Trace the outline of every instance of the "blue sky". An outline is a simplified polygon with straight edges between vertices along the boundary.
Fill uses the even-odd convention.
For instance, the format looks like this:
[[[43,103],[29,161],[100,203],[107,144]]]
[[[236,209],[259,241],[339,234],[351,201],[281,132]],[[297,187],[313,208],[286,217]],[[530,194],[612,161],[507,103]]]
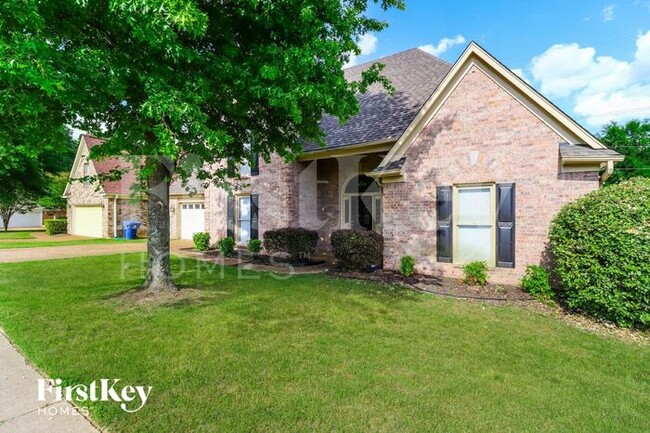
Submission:
[[[407,10],[383,13],[376,6],[372,10],[373,15],[389,22],[389,27],[382,32],[364,37],[362,46],[365,54],[354,61],[360,63],[414,47],[422,47],[453,63],[469,42],[475,40],[507,66],[521,74],[532,85],[591,130],[597,131],[610,120],[623,121],[631,117],[650,118],[650,0],[632,0],[613,2],[593,0],[548,0],[543,2],[494,0],[490,1],[406,0]]]

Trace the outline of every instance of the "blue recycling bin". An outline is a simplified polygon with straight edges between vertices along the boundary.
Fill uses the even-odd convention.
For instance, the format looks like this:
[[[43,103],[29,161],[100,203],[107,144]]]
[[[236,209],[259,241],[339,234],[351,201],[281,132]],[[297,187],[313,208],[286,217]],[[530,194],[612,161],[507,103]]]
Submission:
[[[124,232],[124,238],[128,240],[132,240],[137,238],[137,231],[139,227],[140,227],[142,223],[138,221],[132,220],[122,221]]]

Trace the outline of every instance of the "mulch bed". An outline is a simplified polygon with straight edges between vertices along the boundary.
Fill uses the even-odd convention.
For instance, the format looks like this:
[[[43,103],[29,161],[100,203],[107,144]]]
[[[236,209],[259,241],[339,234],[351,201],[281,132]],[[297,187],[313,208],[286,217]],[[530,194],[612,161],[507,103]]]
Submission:
[[[526,301],[535,300],[532,296],[515,286],[489,284],[485,286],[471,286],[463,283],[459,280],[450,278],[416,275],[405,277],[395,271],[381,270],[370,272],[349,271],[338,267],[329,271],[329,275],[345,278],[352,278],[385,283],[392,285],[403,285],[416,290],[428,292],[444,296],[468,299],[473,299],[493,301]]]

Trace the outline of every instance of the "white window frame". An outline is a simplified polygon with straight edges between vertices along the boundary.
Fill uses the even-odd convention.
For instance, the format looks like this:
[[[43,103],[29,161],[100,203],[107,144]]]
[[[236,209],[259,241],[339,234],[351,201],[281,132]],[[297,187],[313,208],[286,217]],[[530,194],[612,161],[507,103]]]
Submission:
[[[490,191],[490,218],[491,224],[490,229],[491,233],[490,238],[491,251],[490,258],[487,262],[488,266],[492,267],[496,266],[496,190],[496,182],[489,182],[487,183],[459,184],[453,184],[453,195],[452,202],[453,214],[452,218],[453,222],[453,263],[461,265],[467,263],[459,259],[459,248],[458,243],[459,237],[458,233],[459,221],[459,190],[482,189],[488,188]]]
[[[252,173],[250,161],[247,161],[243,163],[240,163],[239,168],[239,173],[241,178],[250,178]],[[251,144],[249,143],[245,143],[244,145],[244,149],[248,152],[250,152],[251,148]]]
[[[241,199],[245,198],[249,198],[249,222],[250,226],[249,231],[249,239],[253,239],[252,238],[250,231],[252,231],[252,206],[253,206],[251,194],[239,194],[235,196],[235,235],[236,243],[239,245],[247,245],[248,241],[241,241],[241,226],[240,222],[245,220],[240,219],[240,203]]]

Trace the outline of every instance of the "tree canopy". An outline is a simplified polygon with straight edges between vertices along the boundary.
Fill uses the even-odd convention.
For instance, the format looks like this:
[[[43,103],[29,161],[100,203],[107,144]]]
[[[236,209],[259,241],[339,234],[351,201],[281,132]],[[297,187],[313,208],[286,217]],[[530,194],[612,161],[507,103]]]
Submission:
[[[168,185],[173,174],[183,179],[193,176],[224,186],[228,170],[218,164],[225,159],[250,161],[255,153],[267,161],[275,153],[289,160],[301,153],[304,140],[322,142],[323,134],[318,123],[326,112],[344,121],[358,112],[359,105],[355,95],[377,81],[389,87],[378,64],[366,70],[358,82],[346,82],[342,69],[352,54],[360,54],[358,42],[361,35],[382,30],[387,24],[368,15],[369,4],[377,4],[381,9],[404,8],[404,0],[77,0],[25,0],[3,2],[0,11],[0,85],[18,116],[44,114],[53,125],[52,138],[64,122],[108,139],[105,143],[92,149],[91,158],[114,155],[133,155],[140,166],[139,174],[149,196],[149,272],[157,259],[162,259],[161,272],[169,274],[169,263],[161,258],[169,253]]]
[[[650,177],[650,120],[632,120],[623,125],[612,123],[605,127],[600,137],[601,141],[609,147],[626,156],[625,160],[616,164],[614,173],[605,183],[610,184],[617,183],[623,180],[639,176],[646,177]]]

